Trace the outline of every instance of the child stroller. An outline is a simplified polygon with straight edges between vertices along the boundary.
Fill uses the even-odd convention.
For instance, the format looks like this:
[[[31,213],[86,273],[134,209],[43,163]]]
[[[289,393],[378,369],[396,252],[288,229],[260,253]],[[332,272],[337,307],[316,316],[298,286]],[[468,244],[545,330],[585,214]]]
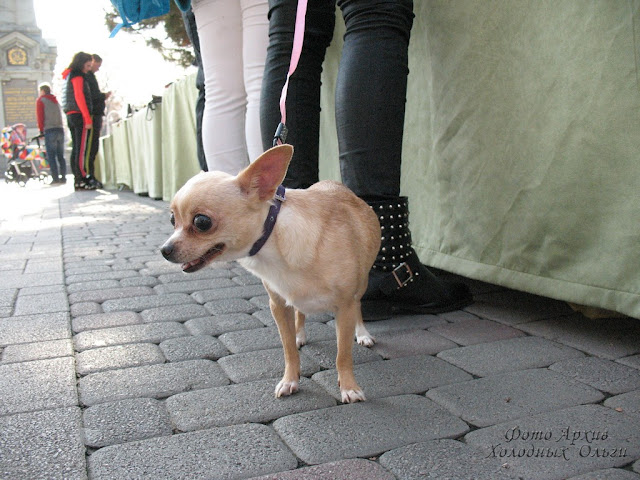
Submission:
[[[4,154],[8,160],[5,175],[5,180],[7,183],[16,182],[23,188],[29,179],[35,179],[46,184],[50,184],[53,180],[48,170],[48,164],[46,160],[46,152],[40,147],[40,139],[44,136],[42,135],[32,138],[29,146],[26,141],[27,130],[25,124],[20,123],[6,127],[2,129],[2,141],[1,145]],[[37,141],[36,146],[31,142]]]

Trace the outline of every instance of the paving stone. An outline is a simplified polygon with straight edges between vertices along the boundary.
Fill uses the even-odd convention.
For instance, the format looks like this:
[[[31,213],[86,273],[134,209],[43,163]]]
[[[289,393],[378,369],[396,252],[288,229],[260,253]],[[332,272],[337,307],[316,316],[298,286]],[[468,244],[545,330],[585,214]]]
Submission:
[[[92,330],[131,325],[142,323],[142,317],[139,313],[133,312],[116,312],[102,313],[77,317],[72,320],[72,330],[77,333],[87,330]]]
[[[69,303],[73,304],[83,302],[94,302],[101,303],[107,300],[121,299],[155,294],[154,290],[148,287],[141,286],[137,287],[124,287],[77,292],[69,295]]]
[[[205,303],[205,307],[211,314],[216,315],[236,313],[243,313],[250,314],[256,311],[256,307],[251,303],[244,299],[233,298],[231,299],[224,299]]]
[[[406,480],[449,479],[499,480],[516,479],[519,477],[510,475],[509,470],[502,466],[503,462],[498,459],[488,458],[479,450],[454,440],[444,439],[414,444],[389,451],[380,457],[380,464],[393,472],[398,479]]]
[[[77,405],[76,377],[73,358],[68,357],[0,365],[0,415],[7,415],[17,413]]]
[[[242,383],[255,380],[268,378],[271,379],[279,379],[283,376],[284,370],[284,356],[282,347],[278,348],[270,349],[230,355],[220,359],[218,363],[223,369],[228,377],[235,383]],[[320,366],[310,358],[303,353],[300,353],[301,375],[309,377],[320,370]]]
[[[108,300],[102,303],[102,307],[105,312],[109,312],[127,310],[139,312],[149,309],[159,307],[183,304],[194,304],[195,302],[189,295],[177,293],[176,294],[154,295],[143,296],[120,299]]]
[[[237,275],[232,279],[235,284],[243,286],[252,285],[262,285],[262,280],[258,277],[249,273],[245,273],[247,274]]]
[[[100,304],[95,302],[84,302],[71,305],[69,311],[72,317],[84,316],[89,315],[98,314],[103,312],[102,308]]]
[[[477,376],[486,376],[513,371],[544,367],[548,366],[555,362],[569,358],[584,357],[583,353],[569,347],[544,339],[536,337],[519,337],[511,339],[469,346],[441,352],[438,357],[463,369]]]
[[[524,478],[547,479],[561,479],[598,470],[626,465],[640,457],[640,420],[598,405],[582,405],[558,411],[522,418],[472,432],[466,435],[465,439],[467,444],[481,449],[487,458],[497,458],[507,465],[509,471]]]
[[[281,346],[281,342],[277,327],[266,327],[248,330],[231,332],[223,334],[219,338],[232,353],[237,353],[275,348]],[[310,323],[305,326],[308,344],[320,342],[329,338],[334,338],[333,342],[335,343],[335,333],[332,329],[323,324],[317,323]]]
[[[256,328],[262,328],[264,325],[253,316],[245,313],[237,313],[235,314],[218,315],[199,318],[195,318],[187,321],[184,325],[193,335],[207,335],[218,336],[229,332],[243,330],[248,330]]]
[[[39,342],[26,344],[10,345],[5,348],[1,355],[2,363],[9,363],[22,362],[69,356],[73,356],[73,345],[71,339],[62,339],[43,342]]]
[[[138,272],[134,270],[119,270],[115,271],[111,271],[90,273],[84,273],[72,275],[66,275],[65,280],[68,285],[87,282],[109,280],[120,280],[126,278],[139,276]],[[90,269],[94,272],[93,268]]]
[[[336,340],[315,341],[311,342],[301,348],[301,351],[324,369],[332,369],[336,368],[335,362],[337,354],[337,347]],[[381,356],[369,349],[354,342],[352,350],[353,361],[354,365],[369,362],[376,362],[382,360]]]
[[[180,270],[176,271],[176,266],[165,261],[161,264],[172,267],[170,273],[162,274],[158,276],[158,280],[163,283],[172,284],[172,283],[197,280],[224,278],[230,278],[232,275],[228,269],[223,267],[218,267],[219,264],[203,269],[197,272],[188,274],[181,271]]]
[[[275,321],[269,309],[259,310],[255,312],[250,316],[257,319],[265,326],[276,326]]]
[[[626,365],[630,366],[637,369],[640,369],[640,355],[635,355],[631,356],[617,359],[617,362]]]
[[[168,398],[166,404],[174,425],[181,431],[201,430],[213,427],[247,423],[266,423],[286,415],[336,406],[336,401],[319,386],[309,379],[302,377],[299,391],[291,396],[276,398],[274,392],[276,381],[264,380],[179,394]]]
[[[505,290],[474,297],[476,302],[465,308],[466,311],[483,318],[511,325],[516,325],[528,322],[571,315],[573,311],[565,302],[557,301],[523,292],[512,290]]]
[[[617,469],[611,468],[613,469],[607,469],[591,472],[568,479],[569,480],[640,480],[640,475],[639,475],[627,470]]]
[[[219,340],[211,336],[205,335],[197,335],[199,336],[180,337],[163,341],[159,346],[167,360],[172,362],[197,359],[207,359],[216,360],[229,354],[228,350],[225,347]]]
[[[150,343],[141,343],[137,344],[132,344],[93,349],[79,352],[76,357],[76,367],[78,374],[83,375],[102,371],[139,366],[156,364],[165,362],[165,358],[161,350],[157,345]]]
[[[616,359],[640,353],[640,321],[633,319],[589,319],[580,315],[529,323],[518,327],[530,334],[544,337],[586,352],[596,356],[611,359]]]
[[[594,357],[588,357],[586,358],[572,359],[559,362],[550,366],[549,369],[555,371],[605,392],[613,394],[618,394],[640,389],[640,370],[608,360]]]
[[[345,405],[292,415],[276,420],[273,425],[276,431],[301,460],[311,465],[351,458],[376,456],[386,451],[419,442],[441,438],[455,438],[468,431],[468,425],[424,397],[409,395],[380,399],[359,403]]]
[[[434,355],[444,350],[457,347],[457,344],[436,334],[423,330],[408,330],[393,334],[386,334],[376,337],[376,342],[371,350],[387,359],[402,357],[421,355]]]
[[[475,426],[482,427],[496,424],[502,422],[580,404],[600,402],[604,397],[601,392],[557,373],[544,369],[536,369],[515,372],[487,377],[457,384],[438,387],[427,392],[427,396],[442,405],[456,415]]]
[[[329,479],[334,480],[395,480],[394,476],[379,465],[374,462],[362,459],[350,459],[302,468],[286,472],[280,472],[276,474],[256,477],[251,480],[325,480]]]
[[[180,434],[107,447],[96,452],[88,458],[89,475],[92,480],[134,478],[167,478],[176,479],[215,478],[223,479],[246,478],[297,468],[297,460],[269,427],[262,425],[248,424]]]
[[[208,311],[202,305],[194,304],[189,304],[185,305],[179,305],[158,307],[142,311],[141,315],[145,323],[150,323],[168,321],[173,321],[180,322],[208,315]]]
[[[55,272],[59,272],[63,270],[62,259],[61,258],[53,260],[28,260],[24,273],[28,274],[35,273]]]
[[[604,403],[604,405],[617,411],[636,417],[640,417],[640,389],[635,391],[626,393],[608,398]]]
[[[175,322],[163,322],[161,323],[134,325],[81,332],[74,336],[75,350],[80,351],[109,346],[134,343],[159,343],[167,339],[177,337],[190,335],[183,325]]]
[[[18,289],[4,289],[0,291],[0,306],[5,307],[11,307],[14,303],[18,293]]]
[[[386,335],[396,334],[403,331],[425,330],[434,326],[447,324],[446,320],[434,315],[411,315],[407,316],[399,315],[387,320],[373,321],[366,321],[365,325],[370,334],[377,338]],[[327,324],[335,329],[335,319]]]
[[[269,310],[270,308],[270,303],[269,296],[267,295],[259,295],[261,296],[256,296],[249,299],[250,303],[254,305],[258,308],[262,310]]]
[[[38,273],[29,274],[17,273],[10,271],[3,271],[3,279],[4,285],[9,285],[14,288],[21,288],[39,286],[64,284],[64,280],[62,272]]]
[[[76,407],[68,407],[0,417],[0,477],[7,479],[49,479],[86,480],[85,452],[81,432],[82,425],[80,409]]]
[[[119,281],[119,284],[123,287],[145,286],[152,287],[156,286],[159,282],[157,278],[149,276],[142,276],[138,277],[132,277],[124,278]]]
[[[491,321],[482,319],[477,319],[443,325],[437,325],[428,330],[442,336],[462,345],[472,345],[482,343],[493,342],[500,340],[522,336],[525,334],[514,328]]]
[[[70,294],[88,291],[117,288],[121,286],[121,283],[117,280],[99,280],[88,282],[71,284],[67,286],[67,292]]]
[[[478,316],[463,310],[457,310],[450,312],[446,312],[438,314],[437,317],[445,320],[449,323],[455,323],[465,321],[478,319]]]
[[[248,330],[229,332],[219,336],[219,338],[226,347],[232,353],[237,353],[269,349],[274,349],[281,345],[279,334],[276,327],[265,327]]]
[[[19,296],[41,295],[46,297],[49,294],[53,293],[57,294],[62,293],[67,294],[66,288],[64,284],[57,284],[55,285],[49,285],[29,287],[21,288],[19,291]]]
[[[85,376],[78,381],[79,400],[85,405],[89,406],[107,402],[139,397],[163,398],[186,391],[224,385],[230,382],[216,363],[208,360],[193,360],[189,361],[144,366],[100,372]]]
[[[260,320],[265,326],[276,326],[275,321],[273,317],[269,308],[263,310],[259,310],[250,315]],[[330,313],[322,313],[320,314],[314,314],[306,316],[305,322],[308,323],[312,322],[325,323],[325,324],[334,320],[334,316]],[[335,325],[330,325],[331,329],[335,329]]]
[[[67,295],[63,292],[57,293],[50,293],[46,295],[31,295],[25,296],[19,295],[15,303],[14,311],[14,315],[18,316],[25,315],[42,314],[56,312],[67,312],[69,309],[69,304],[67,300]]]
[[[164,403],[154,399],[146,398],[138,398],[97,405],[87,408],[83,413],[84,435],[86,445],[92,447],[101,447],[151,438],[160,436],[171,435],[173,431],[169,415]]]
[[[219,289],[238,286],[230,278],[211,278],[209,279],[194,280],[186,281],[188,280],[172,283],[166,283],[158,285],[154,288],[155,292],[159,294],[180,293],[190,293],[214,289]]]
[[[426,355],[424,356],[406,357],[377,362],[354,365],[354,373],[359,385],[363,389],[368,400],[398,395],[423,393],[433,387],[472,380],[472,376],[453,366],[439,359]],[[326,370],[313,375],[312,379],[321,385],[337,399],[342,399],[338,385],[338,376],[336,370]]]
[[[228,299],[248,299],[265,294],[265,288],[261,285],[251,285],[247,286],[236,286],[224,288],[219,288],[200,291],[193,294],[193,297],[201,304],[217,300]]]

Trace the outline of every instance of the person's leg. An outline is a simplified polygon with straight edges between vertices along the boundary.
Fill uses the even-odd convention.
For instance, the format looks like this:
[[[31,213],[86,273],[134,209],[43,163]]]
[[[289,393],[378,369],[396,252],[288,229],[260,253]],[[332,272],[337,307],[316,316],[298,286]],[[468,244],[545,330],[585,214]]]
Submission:
[[[243,46],[243,73],[244,83],[247,100],[245,132],[247,149],[249,161],[253,161],[263,152],[262,139],[260,127],[260,99],[265,63],[268,40],[268,0],[242,0],[241,5],[242,12]]]
[[[342,181],[360,197],[397,197],[400,193],[400,173],[408,68],[408,46],[413,19],[412,0],[396,0],[374,3],[361,0],[338,0],[345,20],[346,30],[336,89],[336,125],[338,135]]]
[[[362,303],[366,316],[373,310],[378,313],[386,309],[427,313],[436,313],[461,308],[471,302],[471,296],[467,287],[462,284],[444,282],[437,278],[421,263],[412,246],[407,198],[400,196],[401,159],[408,71],[408,49],[413,17],[413,0],[393,0],[372,2],[365,0],[338,0],[346,25],[345,41],[341,59],[336,91],[336,117],[342,178],[344,183],[372,206],[380,221],[382,238],[381,248],[369,278],[369,286]]]
[[[294,146],[295,150],[284,184],[287,188],[305,188],[318,181],[318,163],[321,72],[326,50],[332,40],[335,21],[335,0],[313,0],[308,3],[304,43],[297,69],[290,80],[286,102],[288,135],[286,142]],[[261,126],[264,150],[270,148],[273,142],[273,136],[281,118],[279,103],[281,92],[288,72],[292,50],[297,4],[296,0],[269,0],[269,43],[263,81],[261,101]]]
[[[44,132],[45,147],[47,154],[47,158],[50,168],[50,173],[52,177],[54,183],[58,183],[59,179],[59,174],[56,153],[54,149],[55,141],[55,133],[54,129],[49,129]]]
[[[198,162],[201,170],[207,171],[207,167],[202,140],[202,121],[204,112],[205,98],[204,71],[203,71],[199,40],[195,18],[192,8],[182,13],[182,17],[186,32],[191,42],[194,51],[195,61],[198,68],[195,84],[198,91],[198,95],[195,108],[196,120],[196,147]]]
[[[55,157],[57,161],[59,176],[59,180],[66,183],[66,162],[64,156],[64,130],[60,128],[55,130],[54,137],[53,146]]]
[[[78,114],[71,114],[67,116],[67,120],[72,142],[72,147],[70,159],[70,165],[74,179],[75,185],[79,184],[82,179],[79,169],[78,162],[79,149],[82,135],[82,117]]]
[[[203,115],[203,146],[209,171],[220,170],[235,175],[248,164],[245,134],[246,94],[244,88],[242,65],[242,28],[240,4],[237,0],[194,0],[192,6],[197,25],[205,82],[205,107]]]
[[[103,115],[93,115],[92,120],[93,126],[92,131],[89,158],[87,168],[87,174],[93,179],[95,179],[95,161],[97,154],[99,150],[99,142],[103,121]]]

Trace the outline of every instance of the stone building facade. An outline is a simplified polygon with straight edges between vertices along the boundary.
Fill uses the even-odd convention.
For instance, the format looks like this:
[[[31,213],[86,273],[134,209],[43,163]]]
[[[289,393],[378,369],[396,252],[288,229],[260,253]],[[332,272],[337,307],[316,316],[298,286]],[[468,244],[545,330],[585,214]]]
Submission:
[[[44,40],[36,22],[33,0],[0,0],[0,128],[17,123],[26,123],[30,137],[38,135],[35,110],[35,104],[38,94],[38,85],[44,82],[51,82],[57,57],[57,48]]]

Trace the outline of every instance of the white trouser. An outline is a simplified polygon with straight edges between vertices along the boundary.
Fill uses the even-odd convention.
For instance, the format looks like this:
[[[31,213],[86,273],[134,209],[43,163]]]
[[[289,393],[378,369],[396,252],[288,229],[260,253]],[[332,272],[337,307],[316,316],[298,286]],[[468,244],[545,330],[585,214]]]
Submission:
[[[260,97],[268,40],[268,0],[193,0],[192,5],[198,31],[205,81],[205,105],[202,130],[203,146],[209,171],[219,170],[235,175],[263,152],[260,128]]]

